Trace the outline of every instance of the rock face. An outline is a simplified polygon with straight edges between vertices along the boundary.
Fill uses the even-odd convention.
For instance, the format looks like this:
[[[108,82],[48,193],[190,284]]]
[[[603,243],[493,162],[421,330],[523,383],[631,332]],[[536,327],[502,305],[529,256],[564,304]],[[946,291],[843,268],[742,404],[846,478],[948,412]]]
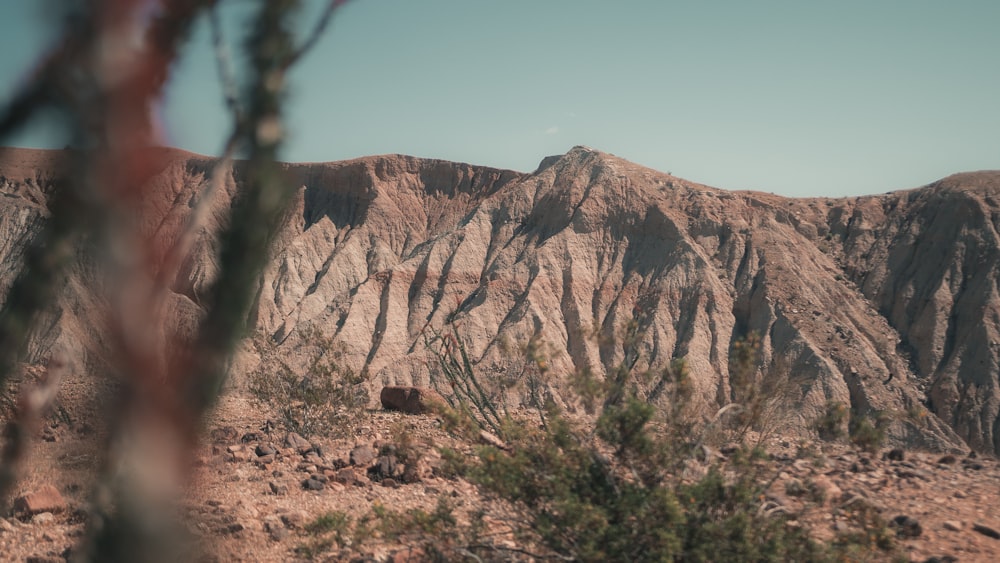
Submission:
[[[934,414],[915,424],[900,418],[889,430],[895,442],[944,449],[969,446],[987,453],[1000,449],[1000,172],[964,173],[916,190],[849,199],[792,199],[752,192],[729,192],[693,183],[579,146],[528,174],[404,156],[373,157],[338,163],[288,165],[287,172],[302,187],[282,228],[253,313],[257,338],[271,343],[290,366],[305,369],[317,353],[316,332],[338,345],[343,364],[368,375],[372,392],[391,385],[429,387],[436,368],[424,338],[451,323],[485,381],[521,373],[526,359],[510,350],[537,334],[544,340],[554,380],[545,391],[553,400],[571,402],[560,379],[576,369],[605,370],[623,358],[618,336],[627,320],[637,319],[642,334],[640,367],[660,368],[679,356],[688,360],[698,400],[709,413],[731,400],[729,351],[734,340],[756,331],[762,342],[756,377],[788,379],[789,426],[807,432],[830,399],[863,411],[917,412],[924,405]],[[0,288],[8,287],[24,244],[45,220],[45,183],[57,176],[53,155],[11,149],[0,162]],[[99,311],[85,255],[31,351],[36,360],[55,342],[68,344],[92,365],[106,353],[99,335],[82,329]],[[149,187],[149,231],[168,240],[176,237],[194,195],[204,188],[211,160],[177,151],[165,153],[162,172]],[[216,201],[213,215],[173,285],[179,330],[196,322],[202,296],[215,275],[215,234],[240,182],[238,165]],[[235,383],[249,370],[275,367],[248,347],[234,364]],[[511,390],[512,403],[524,398]]]

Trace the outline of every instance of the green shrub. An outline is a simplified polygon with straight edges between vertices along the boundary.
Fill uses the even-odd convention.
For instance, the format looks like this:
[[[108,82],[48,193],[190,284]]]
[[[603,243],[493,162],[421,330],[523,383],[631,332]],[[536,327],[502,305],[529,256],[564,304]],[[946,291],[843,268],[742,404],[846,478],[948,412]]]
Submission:
[[[849,432],[850,441],[861,449],[870,452],[875,452],[882,447],[886,439],[886,428],[891,419],[889,415],[883,411],[876,411],[872,417],[852,411]]]
[[[827,441],[834,441],[842,439],[845,435],[845,424],[848,418],[849,410],[842,402],[829,400],[826,404],[824,411],[820,418],[816,421],[815,426],[820,438]]]

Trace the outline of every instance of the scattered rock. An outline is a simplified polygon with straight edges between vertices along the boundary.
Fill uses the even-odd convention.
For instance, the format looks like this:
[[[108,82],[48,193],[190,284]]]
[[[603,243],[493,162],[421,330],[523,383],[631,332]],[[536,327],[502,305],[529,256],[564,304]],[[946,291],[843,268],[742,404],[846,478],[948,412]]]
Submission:
[[[286,538],[289,534],[289,530],[285,527],[280,518],[273,516],[267,516],[263,522],[263,527],[273,541],[280,541]]]
[[[237,522],[233,522],[225,525],[218,530],[219,533],[227,535],[233,535],[238,534],[246,529],[241,523]]]
[[[390,556],[388,561],[391,563],[419,563],[430,559],[422,549],[418,547],[413,547],[394,552]]]
[[[401,478],[405,470],[405,466],[399,462],[394,454],[380,456],[372,467],[368,469],[369,478],[374,481],[380,481],[387,478]]]
[[[359,467],[368,467],[376,459],[377,453],[375,449],[368,445],[361,445],[354,448],[350,451],[349,458],[350,464]]]
[[[275,448],[269,445],[259,445],[255,448],[255,452],[258,457],[262,457],[270,455],[274,455],[278,452]]]
[[[230,446],[227,450],[227,460],[231,462],[244,462],[249,460],[252,454],[252,452],[244,446],[238,445],[240,446]]]
[[[288,494],[288,489],[287,485],[281,484],[272,481],[268,483],[268,484],[272,494],[282,496]]]
[[[500,438],[493,434],[484,430],[480,430],[479,437],[480,442],[497,448],[503,450],[507,450],[508,447]]]
[[[336,472],[335,476],[333,477],[333,481],[346,485],[363,486],[365,485],[364,480],[358,476],[357,472],[352,468],[345,468]]]
[[[34,515],[31,519],[31,523],[37,525],[47,525],[53,523],[56,517],[50,512],[42,512]]]
[[[914,538],[919,537],[922,533],[922,528],[918,520],[912,517],[904,515],[898,515],[888,525],[896,531],[897,536],[905,538]]]
[[[295,450],[300,454],[304,454],[312,449],[311,443],[300,435],[294,432],[289,432],[286,436],[285,445]]]
[[[895,448],[890,450],[886,453],[886,458],[891,461],[903,461],[905,456],[903,449],[899,448]]]
[[[4,518],[0,518],[0,531],[5,532],[12,532],[16,531],[16,527],[11,522]]]
[[[419,387],[393,386],[383,387],[380,396],[380,400],[384,409],[398,411],[408,414],[423,414],[432,411],[436,406],[445,404],[443,397],[435,391],[431,389]]]
[[[268,455],[260,456],[254,461],[259,465],[268,465],[274,463],[275,459],[274,453]]]
[[[948,520],[943,522],[943,526],[946,530],[955,531],[960,531],[963,529],[963,525],[961,522]]]
[[[973,523],[972,529],[976,532],[988,537],[995,539],[1000,540],[1000,533],[995,529],[985,525],[978,523]]]
[[[391,478],[384,478],[381,482],[381,486],[389,488],[399,488],[400,484],[395,480]]]
[[[280,515],[281,521],[288,527],[294,529],[299,529],[303,528],[310,518],[309,514],[303,510],[294,511]]]
[[[958,461],[955,455],[947,454],[938,459],[937,463],[947,465],[955,464]]]
[[[46,484],[34,491],[17,498],[14,503],[14,508],[15,512],[30,514],[35,514],[43,512],[59,512],[65,510],[67,506],[65,501],[59,491],[51,485]]]
[[[302,488],[307,490],[318,491],[322,490],[324,487],[324,483],[311,477],[306,479],[302,483]]]

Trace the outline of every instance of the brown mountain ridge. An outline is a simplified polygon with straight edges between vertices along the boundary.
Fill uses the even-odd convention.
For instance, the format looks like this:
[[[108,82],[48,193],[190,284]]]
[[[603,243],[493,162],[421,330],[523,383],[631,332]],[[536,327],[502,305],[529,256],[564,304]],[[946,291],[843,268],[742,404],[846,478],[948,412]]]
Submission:
[[[272,369],[273,356],[303,370],[312,353],[316,329],[343,350],[343,363],[367,374],[372,392],[387,384],[428,384],[434,365],[423,343],[426,332],[453,323],[483,374],[519,373],[520,359],[509,348],[539,333],[557,375],[585,368],[599,372],[622,358],[614,337],[628,319],[639,318],[644,361],[655,369],[681,356],[688,360],[698,399],[710,413],[730,401],[731,343],[755,330],[762,338],[758,377],[789,376],[794,383],[788,397],[789,433],[809,433],[830,399],[864,412],[927,409],[933,414],[920,423],[901,418],[889,428],[891,440],[917,447],[1000,452],[1000,171],[958,174],[918,189],[865,197],[793,199],[755,192],[731,192],[693,183],[584,147],[577,147],[528,173],[396,155],[317,164],[288,164],[288,173],[301,187],[280,233],[252,315],[255,339],[272,344],[277,354],[260,354],[248,344],[232,366],[235,387],[254,369]],[[19,267],[22,248],[46,218],[46,193],[60,174],[60,152],[5,148],[0,155],[0,285],[4,295]],[[102,301],[93,256],[82,250],[57,304],[44,318],[31,347],[31,361],[41,362],[54,344],[65,345],[78,357],[79,379],[99,370],[108,351],[96,326]],[[206,186],[213,159],[164,149],[161,171],[148,186],[148,215],[140,219],[151,235],[176,239],[195,198]],[[240,184],[241,168],[237,163],[214,204],[213,213],[172,287],[178,331],[191,324],[216,269],[216,233]],[[573,407],[558,376],[546,392]]]

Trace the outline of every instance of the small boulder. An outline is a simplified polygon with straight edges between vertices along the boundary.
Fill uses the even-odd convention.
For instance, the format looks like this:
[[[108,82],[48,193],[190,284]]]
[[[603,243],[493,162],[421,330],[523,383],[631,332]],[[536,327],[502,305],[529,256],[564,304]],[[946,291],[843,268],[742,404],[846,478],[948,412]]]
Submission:
[[[360,445],[351,450],[349,457],[350,464],[355,466],[366,467],[370,465],[377,457],[377,453],[375,449],[367,445]]]
[[[479,435],[479,441],[484,444],[495,447],[502,450],[507,451],[508,447],[499,437],[485,430],[480,430]]]
[[[432,389],[420,387],[396,386],[385,386],[380,393],[380,400],[384,409],[398,411],[408,414],[423,414],[432,411],[436,405],[442,405],[446,402],[441,395]]]
[[[905,538],[914,538],[919,537],[922,533],[922,528],[918,520],[912,517],[904,515],[898,515],[888,525],[896,531],[897,536]]]
[[[365,482],[360,478],[353,468],[345,468],[336,472],[333,478],[335,482],[346,485],[364,486]]]
[[[387,478],[397,479],[402,477],[405,470],[405,466],[399,462],[395,455],[390,454],[381,456],[377,459],[373,466],[368,469],[369,478],[373,481],[380,481]]]
[[[310,514],[301,509],[296,511],[292,511],[288,513],[280,515],[280,519],[288,528],[295,529],[303,529],[310,518]]]
[[[43,512],[33,516],[31,519],[31,523],[37,525],[47,525],[53,523],[55,519],[54,515],[50,512]]]
[[[67,506],[65,500],[57,489],[51,485],[46,484],[34,491],[17,498],[14,503],[14,508],[16,512],[31,514],[36,514],[44,512],[59,512],[65,510]]]
[[[319,491],[324,488],[324,483],[311,477],[306,479],[302,483],[302,488],[306,490]]]
[[[273,541],[281,541],[289,535],[289,531],[288,530],[277,516],[269,516],[264,518],[263,523],[263,527]]]
[[[890,450],[886,454],[886,458],[891,461],[895,461],[900,462],[904,460],[905,454],[903,448],[895,448]]]
[[[300,435],[294,432],[289,432],[286,436],[285,445],[295,450],[300,454],[304,454],[313,449],[311,443]]]

